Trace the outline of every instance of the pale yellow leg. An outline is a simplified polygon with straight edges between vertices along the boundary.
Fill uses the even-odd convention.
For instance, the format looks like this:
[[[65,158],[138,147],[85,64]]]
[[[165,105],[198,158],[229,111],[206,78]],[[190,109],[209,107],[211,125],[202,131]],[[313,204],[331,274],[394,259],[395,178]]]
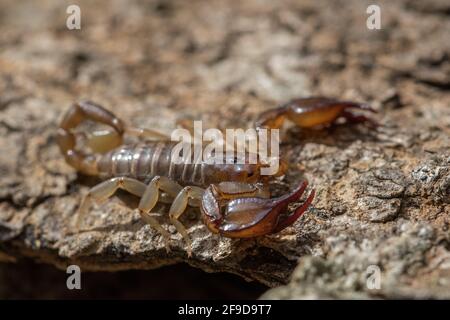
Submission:
[[[166,135],[155,130],[132,127],[126,127],[125,129],[125,133],[142,139],[155,140],[170,140],[170,137]]]
[[[143,220],[150,225],[161,234],[164,240],[167,251],[170,251],[169,241],[170,239],[170,235],[149,212],[155,206],[158,199],[158,179],[153,179],[151,183],[148,186],[137,180],[125,177],[118,177],[107,180],[92,188],[85,197],[80,207],[77,219],[77,228],[79,228],[80,223],[91,203],[104,201],[113,195],[118,189],[122,189],[135,195],[141,198],[139,205],[139,211]]]
[[[146,186],[145,184],[137,180],[125,177],[116,177],[105,181],[91,188],[83,200],[78,211],[76,225],[78,229],[83,218],[92,202],[100,202],[104,201],[113,195],[118,189],[122,189],[127,191],[137,196],[142,196],[145,190]]]
[[[164,239],[167,252],[170,252],[170,235],[157,221],[154,217],[152,217],[150,212],[154,207],[158,201],[159,197],[159,190],[161,189],[169,194],[174,194],[181,186],[175,183],[164,177],[156,176],[152,180],[147,186],[143,194],[138,207],[140,213],[143,220],[157,230],[161,235],[162,233]]]
[[[192,186],[187,186],[182,189],[178,194],[175,199],[170,209],[169,213],[169,217],[171,221],[182,236],[186,243],[187,247],[188,256],[191,257],[192,253],[192,244],[187,232],[185,228],[182,223],[178,220],[185,211],[188,204],[189,199],[195,199],[200,201],[203,194],[204,190],[198,187]]]
[[[141,198],[138,206],[139,212],[143,220],[150,225],[162,235],[167,251],[170,252],[170,235],[151,214],[151,210],[153,209],[160,198],[159,192],[160,190],[167,194],[167,198],[175,198],[169,212],[169,216],[171,221],[182,235],[188,246],[188,255],[191,256],[191,242],[185,228],[178,220],[181,215],[185,210],[188,204],[194,205],[198,204],[201,199],[204,190],[198,187],[187,187],[183,188],[177,183],[165,177],[155,176],[148,185],[134,179],[126,177],[118,177],[107,180],[93,187],[84,198],[78,211],[76,226],[78,228],[83,218],[92,202],[100,202],[104,201],[113,195],[118,189],[122,189],[135,195]]]

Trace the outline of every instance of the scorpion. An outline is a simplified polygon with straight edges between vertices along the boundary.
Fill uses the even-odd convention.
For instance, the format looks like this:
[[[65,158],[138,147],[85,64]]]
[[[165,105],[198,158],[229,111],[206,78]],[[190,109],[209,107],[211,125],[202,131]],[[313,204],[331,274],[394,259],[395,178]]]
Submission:
[[[291,213],[287,213],[288,206],[302,197],[308,185],[306,180],[302,182],[292,191],[278,197],[271,197],[268,184],[276,177],[281,177],[285,174],[286,166],[281,165],[275,175],[271,176],[260,175],[264,163],[237,163],[225,161],[221,164],[203,162],[188,164],[173,164],[170,156],[175,143],[157,131],[130,126],[103,107],[90,101],[82,101],[73,104],[63,117],[57,132],[57,142],[66,162],[80,173],[100,177],[103,181],[90,189],[83,199],[78,209],[77,227],[90,205],[104,201],[113,195],[120,188],[140,198],[138,208],[141,218],[161,235],[168,253],[170,249],[170,234],[151,213],[158,201],[171,204],[168,215],[171,222],[182,236],[186,245],[188,256],[192,254],[192,243],[184,225],[179,221],[188,206],[199,207],[206,227],[212,232],[230,238],[248,238],[277,233],[293,224],[309,207],[315,195],[315,190],[312,190],[306,200]],[[364,115],[352,113],[352,109],[374,110],[365,104],[322,97],[311,98],[295,99],[285,104],[261,113],[255,122],[256,128],[280,129],[287,118],[300,128],[315,128],[333,125],[339,118],[344,118],[349,122],[362,122],[375,123]],[[95,131],[88,135],[84,134],[85,144],[91,151],[87,152],[77,146],[79,137],[74,129],[87,120],[110,126],[112,130]],[[124,144],[124,135],[135,136],[144,141],[131,145]]]

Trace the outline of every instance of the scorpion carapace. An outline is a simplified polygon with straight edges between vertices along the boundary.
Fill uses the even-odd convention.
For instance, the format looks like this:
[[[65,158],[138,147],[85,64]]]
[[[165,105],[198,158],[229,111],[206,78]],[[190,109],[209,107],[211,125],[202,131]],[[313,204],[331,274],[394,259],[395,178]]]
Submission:
[[[272,176],[261,175],[261,169],[265,166],[260,162],[239,164],[227,161],[223,164],[216,164],[205,161],[176,164],[171,161],[171,154],[175,143],[170,141],[168,137],[154,130],[135,128],[127,125],[108,110],[92,102],[84,101],[74,104],[64,117],[58,131],[57,141],[66,161],[77,170],[84,174],[98,176],[105,180],[91,189],[84,198],[80,206],[77,219],[78,228],[90,203],[105,200],[121,189],[140,197],[138,209],[142,218],[162,235],[168,252],[170,235],[159,223],[151,213],[158,201],[172,203],[169,212],[169,219],[186,242],[188,254],[191,255],[191,241],[185,228],[179,220],[188,205],[200,207],[205,225],[213,232],[232,238],[247,238],[276,233],[293,224],[308,208],[314,197],[314,189],[302,204],[290,214],[286,213],[288,205],[299,200],[307,187],[307,181],[303,182],[289,194],[274,198],[270,198],[269,183],[271,178],[283,175],[287,166],[281,165],[277,173]],[[356,108],[373,111],[365,105],[349,102],[343,102],[326,98],[307,98],[294,100],[278,108],[262,113],[256,124],[257,128],[273,129],[282,127],[284,119],[288,119],[301,127],[312,127],[332,124],[338,117],[343,117],[350,121],[364,122],[372,121],[364,116],[356,116],[347,109]],[[99,131],[83,136],[92,153],[85,153],[77,147],[77,138],[79,134],[73,131],[84,120],[89,120],[109,126],[114,130]],[[146,140],[136,145],[124,145],[124,133]]]

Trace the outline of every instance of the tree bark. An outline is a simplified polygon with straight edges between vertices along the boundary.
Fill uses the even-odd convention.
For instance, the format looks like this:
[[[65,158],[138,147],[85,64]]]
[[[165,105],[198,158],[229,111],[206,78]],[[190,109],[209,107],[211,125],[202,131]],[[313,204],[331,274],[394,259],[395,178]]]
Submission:
[[[63,268],[69,264],[77,264],[84,270],[150,269],[183,262],[210,272],[226,271],[273,287],[288,283],[299,261],[290,285],[267,292],[267,298],[339,297],[450,297],[450,238],[449,234],[450,192],[450,55],[448,1],[378,1],[381,11],[381,30],[369,30],[366,26],[368,1],[194,1],[128,2],[112,5],[107,1],[79,1],[81,12],[81,30],[67,30],[64,4],[58,2],[34,3],[8,0],[0,2],[0,174],[0,261],[12,261],[27,257]],[[305,177],[318,193],[310,210],[292,226],[279,234],[251,240],[231,240],[211,234],[203,224],[198,211],[190,210],[183,220],[193,241],[193,257],[188,259],[182,238],[170,225],[167,215],[161,214],[160,222],[172,232],[172,252],[167,254],[162,240],[156,232],[142,222],[135,210],[137,199],[122,192],[103,205],[93,206],[86,218],[87,232],[76,233],[73,223],[81,197],[97,181],[79,175],[65,163],[55,143],[55,133],[61,116],[74,101],[86,98],[104,105],[129,123],[170,133],[181,119],[201,120],[209,127],[250,128],[259,113],[293,98],[320,95],[370,103],[378,112],[376,118],[380,125],[375,131],[363,125],[339,125],[323,131],[308,131],[287,127],[281,150],[292,166],[280,187],[292,187]],[[380,269],[382,281],[379,290],[367,286],[367,273],[371,265]]]

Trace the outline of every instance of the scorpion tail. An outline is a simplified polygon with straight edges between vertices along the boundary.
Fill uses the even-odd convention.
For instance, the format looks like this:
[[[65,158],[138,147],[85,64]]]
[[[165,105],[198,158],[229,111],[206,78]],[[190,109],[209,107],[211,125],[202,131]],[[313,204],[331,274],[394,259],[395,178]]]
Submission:
[[[71,131],[84,121],[89,120],[107,125],[113,128],[115,132],[105,131],[101,131],[96,133],[88,140],[88,144],[94,152],[104,152],[122,144],[124,128],[122,121],[109,111],[94,103],[87,101],[81,101],[73,105],[65,115],[60,124],[57,135],[57,140],[59,147],[67,162],[73,167],[84,174],[93,175],[98,174],[96,158],[95,154],[87,154],[76,149],[76,135]]]

